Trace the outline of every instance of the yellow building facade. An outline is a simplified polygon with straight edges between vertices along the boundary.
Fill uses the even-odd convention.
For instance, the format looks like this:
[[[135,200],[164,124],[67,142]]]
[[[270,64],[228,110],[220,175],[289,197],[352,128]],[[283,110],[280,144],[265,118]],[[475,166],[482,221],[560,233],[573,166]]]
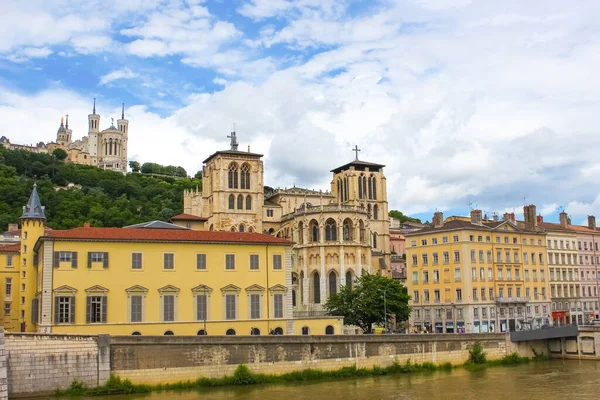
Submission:
[[[197,335],[342,334],[342,319],[337,317],[293,318],[291,241],[257,233],[197,231],[161,222],[123,228],[92,228],[88,226],[69,230],[44,232],[45,215],[35,188],[22,216],[21,245],[0,248],[0,266],[5,279],[4,302],[9,302],[14,309],[5,318],[6,331],[127,335]],[[11,279],[9,289],[5,288],[7,279]]]
[[[474,332],[495,332],[519,329],[527,323],[537,328],[549,322],[550,304],[549,277],[547,263],[545,232],[536,225],[535,206],[526,206],[526,222],[518,224],[514,219],[514,214],[506,214],[503,221],[483,219],[480,210],[473,210],[470,218],[452,217],[444,221],[442,213],[435,213],[432,225],[418,231],[406,234],[407,278],[412,310],[410,325],[418,330],[441,333]]]

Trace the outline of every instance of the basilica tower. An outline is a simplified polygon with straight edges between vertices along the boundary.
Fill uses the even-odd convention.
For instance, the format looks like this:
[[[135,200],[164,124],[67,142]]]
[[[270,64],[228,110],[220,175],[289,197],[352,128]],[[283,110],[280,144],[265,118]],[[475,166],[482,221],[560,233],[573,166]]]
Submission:
[[[96,114],[96,100],[94,97],[93,113],[88,116],[88,151],[91,157],[98,157],[99,135],[100,115]]]

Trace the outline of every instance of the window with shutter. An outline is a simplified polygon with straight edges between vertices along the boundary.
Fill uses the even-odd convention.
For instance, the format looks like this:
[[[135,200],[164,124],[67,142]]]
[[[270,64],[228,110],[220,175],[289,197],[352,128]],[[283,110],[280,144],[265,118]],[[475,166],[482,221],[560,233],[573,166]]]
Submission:
[[[281,270],[282,268],[282,256],[280,255],[273,255],[273,269],[276,270]]]
[[[259,319],[260,317],[260,294],[252,294],[250,295],[251,315],[251,319]]]
[[[87,296],[86,323],[106,323],[106,296]]]
[[[56,296],[55,299],[55,324],[74,323],[75,319],[75,296]]]
[[[283,295],[281,294],[275,294],[274,297],[274,317],[277,318],[283,318]]]
[[[31,322],[35,324],[39,323],[38,322],[39,304],[39,299],[32,299],[32,311]]]
[[[205,295],[198,295],[197,294],[196,299],[197,320],[200,321],[207,319],[207,296]]]
[[[175,312],[174,300],[175,296],[173,295],[166,295],[164,296],[163,297],[163,321],[174,321],[174,310]]]
[[[77,268],[78,266],[78,253],[76,252],[71,252],[71,258],[72,268]]]
[[[196,265],[197,270],[206,270],[206,254],[197,254],[197,267]]]
[[[143,298],[142,295],[134,295],[130,297],[131,305],[131,314],[130,318],[131,322],[142,322],[142,302]]]

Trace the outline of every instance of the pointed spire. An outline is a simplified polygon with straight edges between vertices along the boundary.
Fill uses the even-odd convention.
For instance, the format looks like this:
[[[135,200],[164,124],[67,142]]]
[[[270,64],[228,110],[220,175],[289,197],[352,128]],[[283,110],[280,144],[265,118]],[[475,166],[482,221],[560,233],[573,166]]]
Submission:
[[[69,116],[70,115],[66,114],[66,129],[68,129],[68,120]]]
[[[122,120],[126,119],[124,117],[124,103],[122,103],[122,119],[121,117]]]
[[[40,200],[37,190],[37,184],[33,184],[33,189],[28,202],[26,206],[23,207],[23,214],[21,219],[41,219],[46,220],[44,209],[46,208],[42,206]]]
[[[93,114],[96,114],[96,98],[94,98],[93,107]]]

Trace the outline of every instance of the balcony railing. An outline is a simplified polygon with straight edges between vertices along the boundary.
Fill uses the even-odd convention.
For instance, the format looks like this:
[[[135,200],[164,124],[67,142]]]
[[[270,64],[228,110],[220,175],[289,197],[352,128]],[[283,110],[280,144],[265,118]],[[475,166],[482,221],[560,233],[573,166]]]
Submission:
[[[499,303],[526,303],[530,301],[530,297],[496,297],[496,302]]]
[[[319,318],[324,317],[328,315],[326,311],[293,311],[293,317],[296,318]]]

